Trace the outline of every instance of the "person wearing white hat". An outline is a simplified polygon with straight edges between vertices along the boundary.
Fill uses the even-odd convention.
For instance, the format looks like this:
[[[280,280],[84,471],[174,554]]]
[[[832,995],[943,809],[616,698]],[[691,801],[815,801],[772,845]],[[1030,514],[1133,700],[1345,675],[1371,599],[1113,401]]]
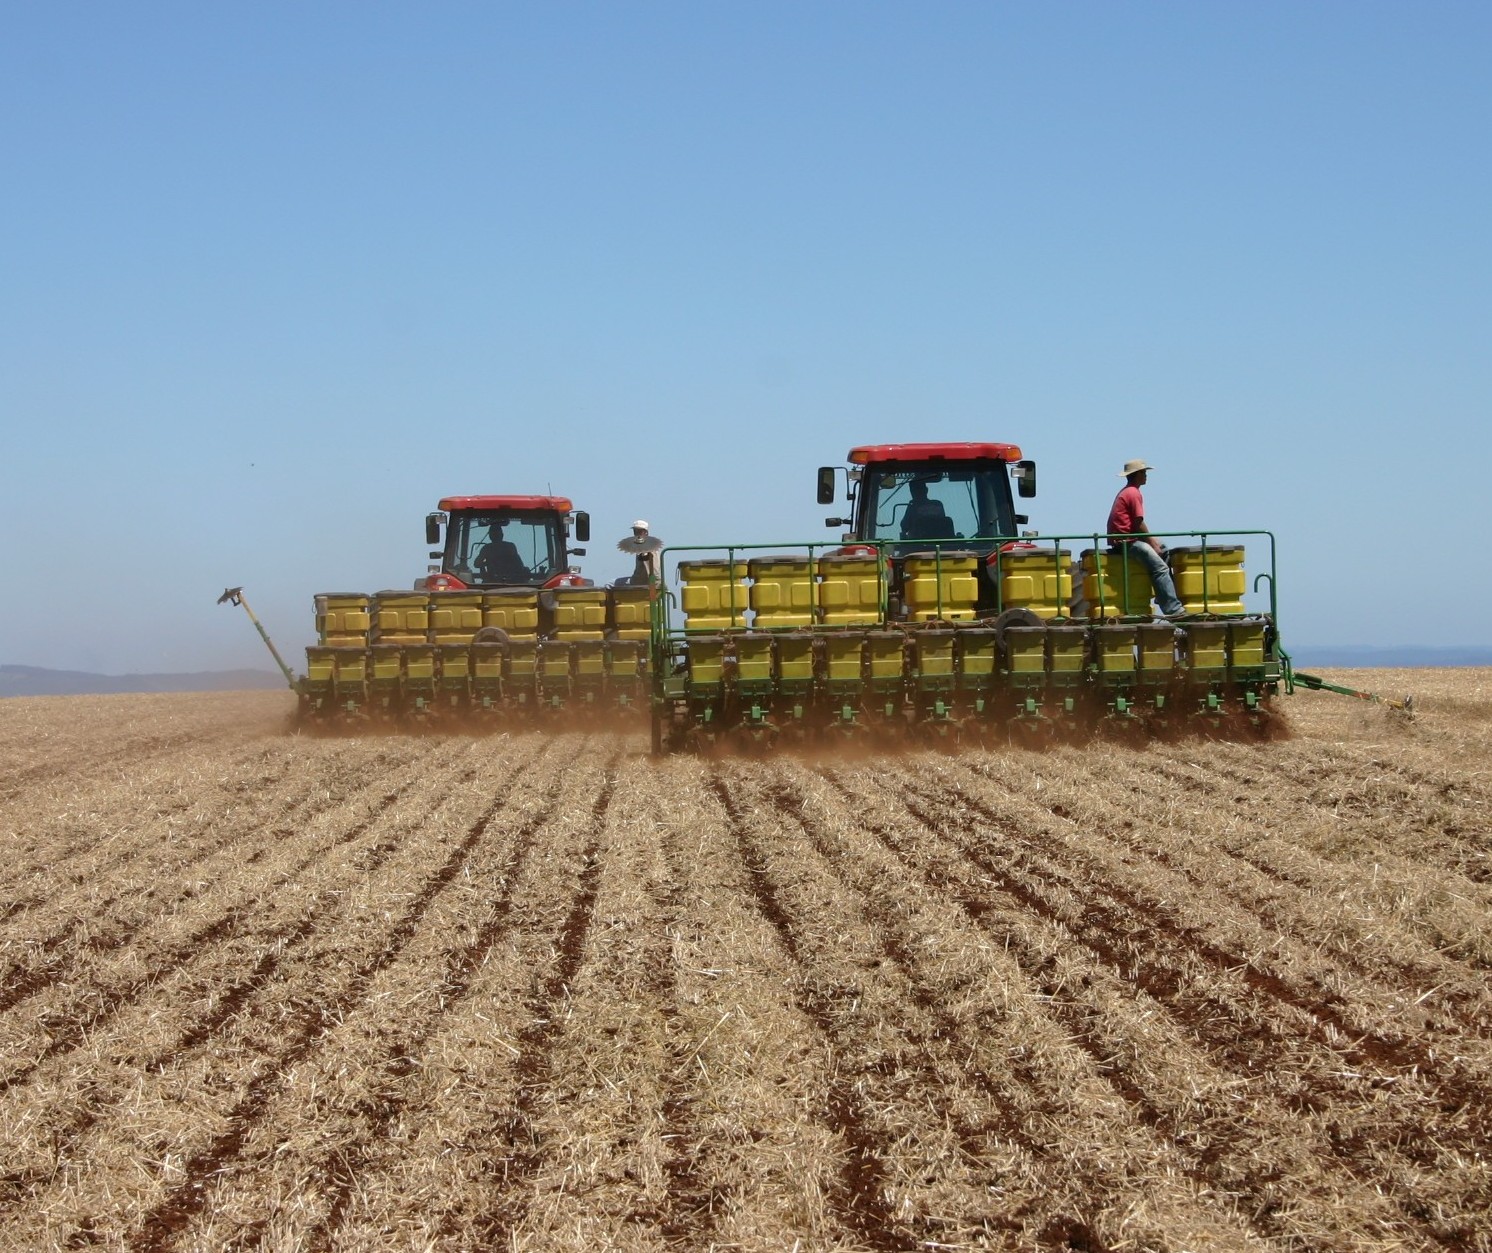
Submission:
[[[1106,523],[1110,552],[1117,554],[1129,553],[1147,568],[1162,617],[1175,618],[1185,614],[1185,607],[1178,597],[1163,543],[1150,533],[1146,524],[1141,488],[1147,481],[1148,471],[1154,468],[1142,459],[1126,461],[1122,473],[1127,483],[1115,497]]]
[[[649,523],[645,520],[634,520],[631,526],[632,534],[618,542],[617,548],[621,551],[635,555],[634,571],[629,581],[632,585],[648,585],[659,581],[658,561],[657,554],[664,544],[658,539],[650,535]]]

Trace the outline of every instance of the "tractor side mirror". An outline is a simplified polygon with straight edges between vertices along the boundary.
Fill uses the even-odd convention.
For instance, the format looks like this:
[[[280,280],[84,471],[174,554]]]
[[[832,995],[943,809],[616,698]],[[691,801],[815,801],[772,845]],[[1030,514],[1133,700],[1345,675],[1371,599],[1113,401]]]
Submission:
[[[826,505],[834,502],[836,493],[835,486],[835,469],[832,465],[818,468],[817,477],[817,504]]]
[[[1036,496],[1036,463],[1032,460],[1024,460],[1016,463],[1014,473],[1016,481],[1018,495],[1023,498],[1028,498]]]
[[[441,543],[440,528],[445,519],[445,515],[439,512],[432,512],[426,516],[425,536],[427,545],[432,546]]]
[[[590,522],[588,512],[578,511],[574,515],[574,534],[576,539],[581,542],[588,542],[590,534]]]

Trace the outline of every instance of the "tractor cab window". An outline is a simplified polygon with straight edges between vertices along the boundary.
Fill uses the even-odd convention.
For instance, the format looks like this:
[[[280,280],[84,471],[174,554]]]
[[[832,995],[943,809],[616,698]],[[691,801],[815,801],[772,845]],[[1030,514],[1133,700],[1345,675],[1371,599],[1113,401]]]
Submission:
[[[974,466],[940,463],[936,465],[883,465],[868,467],[862,480],[862,527],[870,532],[860,538],[910,543],[930,541],[987,541],[975,546],[992,546],[995,539],[1015,535],[1008,471],[1003,464]]]
[[[487,513],[457,513],[450,517],[444,567],[463,581],[475,585],[539,585],[566,568],[563,536],[554,515],[506,511]]]

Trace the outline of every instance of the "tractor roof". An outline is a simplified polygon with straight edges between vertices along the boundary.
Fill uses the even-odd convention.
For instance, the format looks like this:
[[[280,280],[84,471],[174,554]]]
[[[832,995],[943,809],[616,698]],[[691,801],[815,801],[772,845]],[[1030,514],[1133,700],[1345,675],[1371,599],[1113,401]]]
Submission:
[[[886,462],[914,462],[948,460],[991,460],[1014,462],[1022,458],[1019,446],[1003,443],[916,443],[863,446],[851,449],[847,459],[853,464],[862,465]]]
[[[480,496],[454,496],[441,499],[437,508],[447,512],[489,512],[501,510],[539,511],[566,514],[573,512],[573,503],[567,498],[554,496],[526,495],[484,495]]]

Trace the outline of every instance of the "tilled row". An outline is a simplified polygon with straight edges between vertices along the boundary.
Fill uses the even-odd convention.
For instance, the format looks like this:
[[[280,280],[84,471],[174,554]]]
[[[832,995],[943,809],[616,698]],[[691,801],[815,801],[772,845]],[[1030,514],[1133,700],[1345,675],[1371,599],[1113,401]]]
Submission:
[[[1146,1123],[1070,1038],[1070,1023],[1049,1009],[1053,999],[1039,971],[1027,971],[1007,935],[992,944],[984,912],[949,894],[948,883],[918,875],[892,843],[866,839],[864,799],[836,797],[821,785],[796,786],[775,772],[757,785],[781,819],[798,825],[810,843],[793,858],[794,873],[818,878],[817,899],[836,903],[835,918],[813,909],[795,924],[813,932],[831,922],[819,962],[842,966],[856,1010],[872,1002],[887,1017],[877,1036],[896,1035],[892,1058],[867,1058],[868,1077],[857,1085],[896,1122],[908,1116],[907,1100],[926,1105],[957,1134],[957,1173],[994,1184],[960,1197],[937,1196],[897,1162],[902,1147],[892,1135],[878,1141],[905,1240],[994,1241],[1002,1238],[1019,1248],[1063,1238],[1101,1247],[1126,1235],[1152,1245],[1241,1245],[1254,1236],[1247,1222],[1228,1207],[1201,1200],[1209,1181],[1190,1168],[1189,1155]],[[943,1162],[926,1177],[945,1187],[950,1164]],[[876,1098],[888,1075],[892,1090]]]
[[[987,836],[979,856],[1081,894],[1085,915],[1107,918],[1116,938],[1139,934],[1147,943],[1127,946],[1148,956],[1147,967],[1172,949],[1194,954],[1201,969],[1235,970],[1249,991],[1320,1023],[1319,1035],[1333,1039],[1334,1047],[1348,1051],[1347,1062],[1432,1070],[1435,1062],[1418,1040],[1399,1031],[1380,1033],[1371,1024],[1379,1006],[1390,1005],[1391,989],[1351,985],[1344,972],[1323,966],[1313,949],[1261,925],[1250,912],[1219,909],[1214,901],[1186,893],[1173,875],[1150,858],[1125,860],[1104,828],[1090,829],[1059,821],[1033,837],[1023,825],[1032,818],[1028,807],[986,784],[983,789],[959,787],[952,808]],[[909,807],[923,820],[945,808],[947,797],[939,790],[917,787],[923,803]]]
[[[34,1179],[37,1171],[50,1171],[47,1193],[62,1190],[42,1212],[69,1215],[79,1181],[57,1171],[57,1161],[75,1157],[66,1142],[41,1133],[74,1124],[91,1172],[107,1173],[111,1153],[132,1144],[131,1123],[155,1111],[161,1119],[158,1172],[130,1179],[126,1193],[139,1196],[114,1217],[118,1222],[181,1174],[212,1175],[287,1067],[301,1059],[367,980],[405,946],[436,898],[458,878],[464,855],[459,844],[433,876],[429,872],[431,822],[443,808],[452,811],[434,829],[448,828],[481,795],[479,789],[436,771],[430,807],[414,797],[370,823],[354,812],[347,819],[357,838],[341,842],[329,821],[277,876],[275,864],[237,886],[256,912],[241,945],[221,944],[186,954],[176,968],[159,965],[160,952],[124,953],[122,960],[145,973],[104,993],[96,1020],[64,1049],[42,1058],[4,1096],[18,1118],[38,1118],[34,1134],[9,1146],[23,1162],[15,1176]],[[81,1063],[95,1072],[81,1116],[70,1078]],[[185,1093],[196,1106],[202,1092],[215,1094],[188,1126],[175,1106]],[[153,1203],[157,1213],[175,1213],[170,1200]],[[74,1222],[93,1219],[87,1212],[71,1214]],[[558,787],[558,771],[550,770],[550,787]]]
[[[1252,798],[1271,785],[1267,771],[1247,768],[1227,757],[1209,758],[1205,765],[1161,761],[1138,766],[1153,772],[1164,792],[1195,796],[1200,810],[1248,815],[1238,842],[1266,873],[1280,874],[1303,886],[1352,904],[1340,912],[1345,927],[1355,919],[1368,920],[1364,933],[1388,929],[1428,954],[1451,950],[1483,971],[1492,969],[1492,951],[1482,919],[1492,903],[1492,850],[1486,837],[1484,817],[1492,795],[1462,774],[1434,773],[1337,747],[1302,742],[1258,763],[1286,773],[1306,785],[1286,806],[1258,806]],[[1373,872],[1365,881],[1360,873],[1365,859]],[[1300,839],[1304,827],[1312,838]]]
[[[673,759],[659,769],[661,853],[672,886],[667,899],[677,911],[669,928],[676,1006],[670,1015],[663,1111],[675,1145],[664,1166],[673,1187],[659,1226],[664,1237],[688,1240],[691,1228],[703,1242],[725,1247],[790,1247],[798,1239],[816,1247],[855,1246],[864,1223],[854,1209],[864,1165],[860,1155],[845,1157],[845,1128],[855,1137],[855,1106],[838,1069],[832,1038],[823,1032],[816,1005],[804,995],[805,973],[762,884],[765,870],[713,770],[692,759]]]
[[[1484,1067],[1428,1052],[1396,1034],[1372,1033],[1359,1021],[1349,1031],[1343,1015],[1370,1015],[1373,1007],[1320,1000],[1315,979],[1300,987],[1242,934],[1227,948],[1229,925],[1256,926],[1200,897],[1195,909],[1218,919],[1215,931],[1178,920],[1172,884],[1124,886],[1149,871],[1143,858],[1128,872],[1120,859],[1096,859],[1092,848],[1041,825],[1019,807],[998,809],[956,787],[940,789],[899,779],[887,822],[871,828],[909,857],[932,841],[940,879],[955,883],[971,862],[980,888],[965,890],[964,901],[976,913],[991,910],[990,892],[1013,903],[998,910],[1001,935],[1020,937],[1022,963],[1047,982],[1053,1005],[1102,1067],[1170,1134],[1198,1141],[1217,1190],[1259,1192],[1259,1213],[1273,1208],[1274,1180],[1257,1169],[1261,1138],[1272,1142],[1269,1161],[1298,1157],[1306,1174],[1323,1178],[1322,1197],[1300,1188],[1288,1213],[1266,1228],[1274,1236],[1336,1222],[1341,1211],[1355,1214],[1356,1238],[1393,1236],[1422,1225],[1425,1170],[1451,1182],[1445,1213],[1470,1214],[1487,1189],[1482,1171],[1458,1176],[1449,1165],[1477,1154],[1487,1112],[1474,1097]],[[1142,1022],[1162,1010],[1160,1022],[1195,1058],[1187,1063],[1198,1089],[1224,1092],[1221,1102],[1187,1100],[1168,1114],[1150,1072],[1161,1047],[1149,1025],[1136,1038],[1134,1022],[1120,1030],[1113,1014],[1116,995],[1152,1004],[1133,1015]],[[1454,1220],[1431,1225],[1432,1234],[1454,1246],[1467,1232]],[[1033,917],[1055,931],[1055,944],[1033,945],[1027,920]],[[1387,1192],[1399,1210],[1386,1209],[1377,1193]],[[1240,1097],[1250,1117],[1239,1122]]]
[[[287,725],[296,705],[285,693],[188,694],[6,699],[0,706],[0,816],[15,800],[24,798],[33,808],[38,790],[54,791],[72,800],[98,786],[105,789],[146,762],[180,763],[180,754],[217,744],[229,749],[242,744],[249,734],[273,732]]]
[[[39,775],[0,814],[8,822],[34,801],[0,926],[0,1024],[8,1070],[0,1089],[0,1208],[8,1237],[30,1247],[221,1248],[916,1248],[1486,1247],[1491,1032],[1480,949],[1443,942],[1460,910],[1483,908],[1474,771],[1464,788],[1424,750],[1397,755],[1346,734],[1260,747],[1209,745],[765,761],[648,760],[639,734],[208,740],[173,768],[152,748],[115,796],[90,775],[86,802],[73,808]]]
[[[231,1171],[204,1161],[205,1203],[190,1211],[197,1240],[317,1248],[351,1241],[364,1229],[378,1230],[392,1215],[401,1226],[415,1219],[432,1235],[461,1208],[448,1201],[427,1204],[411,1215],[409,1197],[430,1191],[429,1178],[410,1190],[380,1182],[390,1163],[390,1148],[432,1122],[440,1126],[450,1114],[439,1109],[442,1087],[479,1055],[449,1041],[470,1038],[473,1024],[515,1032],[530,971],[543,971],[557,918],[569,900],[570,819],[554,774],[524,800],[512,795],[485,810],[449,851],[437,874],[401,914],[396,944],[357,972],[339,1013],[293,1072],[267,1092],[248,1133],[235,1145]],[[523,1087],[522,1066],[509,1064],[503,1049],[502,1065],[484,1072],[484,1100],[516,1102]],[[145,1234],[169,1228],[197,1194],[183,1184],[169,1208],[155,1212]],[[569,762],[572,782],[597,783],[598,764]],[[558,878],[544,871],[547,862],[563,867]]]
[[[1301,840],[1299,811],[1255,803],[1254,798],[1269,787],[1269,768],[1315,757],[1315,750],[1299,744],[1265,754],[1218,751],[1202,762],[1161,753],[1069,762],[1032,782],[992,759],[970,758],[964,764],[971,773],[1021,795],[1052,815],[1054,829],[1075,828],[1112,844],[1115,858],[1133,857],[1182,877],[1174,896],[1225,902],[1227,910],[1252,914],[1284,943],[1294,944],[1315,977],[1315,994],[1330,1003],[1337,994],[1332,985],[1345,977],[1393,1019],[1397,1032],[1434,1032],[1441,1021],[1472,1036],[1492,1037],[1492,996],[1482,972],[1487,964],[1476,950],[1457,952],[1412,909],[1411,887],[1427,897],[1438,890],[1441,900],[1479,895],[1477,887],[1460,879],[1456,855],[1438,858],[1424,853],[1415,864],[1385,869],[1381,842],[1355,834],[1371,850],[1373,873],[1365,879],[1352,859],[1326,857]],[[1144,823],[1136,822],[1136,807],[1114,793],[1129,781],[1137,794],[1193,798],[1192,804],[1151,805]],[[1463,802],[1468,823],[1483,803],[1472,795]]]
[[[22,937],[19,962],[6,971],[0,1009],[8,1009],[51,991],[48,1003],[30,1011],[46,1041],[29,1047],[23,1037],[11,1036],[11,1058],[30,1057],[29,1066],[7,1072],[0,1085],[11,1086],[31,1067],[97,1032],[103,1022],[168,971],[179,976],[194,960],[224,944],[247,949],[277,942],[276,925],[260,906],[266,897],[282,905],[319,866],[356,847],[374,822],[412,788],[428,780],[429,766],[408,759],[378,783],[363,775],[353,797],[308,788],[300,794],[306,803],[293,806],[299,821],[266,829],[273,801],[203,824],[195,845],[174,842],[169,830],[145,824],[132,839],[137,856],[111,856],[105,869],[95,875],[72,871],[73,887],[38,899],[31,916],[6,923],[6,934]],[[382,853],[376,848],[359,855],[363,872],[374,868]],[[231,971],[243,960],[229,948],[220,953]],[[220,988],[219,976],[202,976],[206,986]],[[99,899],[96,884],[108,883],[111,894]]]

